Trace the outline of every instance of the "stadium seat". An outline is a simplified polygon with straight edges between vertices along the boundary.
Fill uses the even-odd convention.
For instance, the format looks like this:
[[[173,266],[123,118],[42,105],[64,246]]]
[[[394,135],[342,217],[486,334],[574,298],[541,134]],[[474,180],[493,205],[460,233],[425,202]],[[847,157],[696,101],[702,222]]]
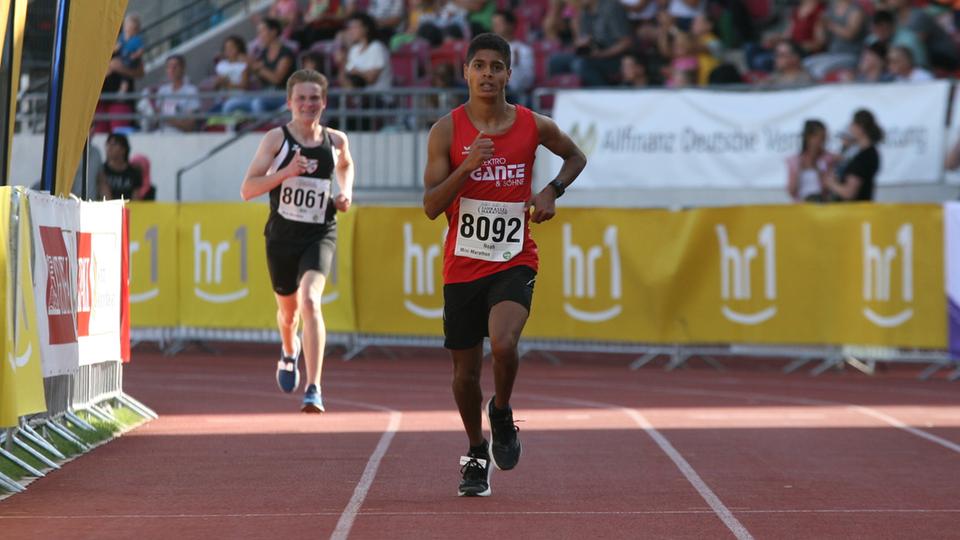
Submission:
[[[458,70],[464,64],[469,43],[464,40],[457,40],[455,41],[448,41],[437,47],[430,50],[429,55],[430,63],[431,67],[446,63],[454,66]]]
[[[534,52],[535,66],[535,86],[541,86],[549,77],[548,69],[550,56],[561,51],[562,47],[558,43],[548,40],[539,40],[531,44]]]
[[[391,53],[391,63],[394,79],[394,85],[400,87],[417,87],[429,85],[429,80],[426,76],[427,66],[430,62],[430,47],[427,41],[419,38],[411,42],[404,44]]]

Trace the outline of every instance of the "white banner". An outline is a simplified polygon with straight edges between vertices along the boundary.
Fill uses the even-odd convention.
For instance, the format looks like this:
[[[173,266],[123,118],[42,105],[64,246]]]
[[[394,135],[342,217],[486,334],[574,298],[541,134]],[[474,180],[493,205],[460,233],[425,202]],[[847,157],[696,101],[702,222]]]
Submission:
[[[835,150],[839,147],[838,133],[847,129],[855,111],[864,107],[873,113],[886,134],[886,141],[878,147],[881,155],[880,185],[940,181],[943,172],[944,132],[949,86],[947,80],[924,83],[869,85],[829,85],[793,90],[738,92],[699,90],[562,91],[557,95],[554,117],[560,129],[571,135],[588,156],[588,165],[577,181],[577,188],[691,188],[786,187],[786,157],[799,152],[801,127],[806,119],[819,119],[827,125],[831,138],[828,146]],[[552,167],[559,169],[559,158],[552,157]]]
[[[62,199],[38,192],[28,191],[31,215],[34,259],[33,269],[38,326],[40,335],[41,357],[44,377],[73,373],[78,369],[79,354],[76,319],[77,277],[77,238],[80,227],[80,202],[72,199]]]
[[[107,361],[121,361],[120,331],[122,215],[123,205],[121,201],[102,202],[85,202],[80,204],[80,231],[77,241],[77,329],[79,340],[79,365],[87,365]]]

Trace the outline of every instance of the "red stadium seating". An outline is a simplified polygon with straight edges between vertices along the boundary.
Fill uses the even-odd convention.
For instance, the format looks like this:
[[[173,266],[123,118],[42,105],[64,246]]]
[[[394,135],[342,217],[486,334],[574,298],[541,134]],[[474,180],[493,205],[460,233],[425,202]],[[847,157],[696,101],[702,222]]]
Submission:
[[[542,86],[549,76],[548,71],[550,56],[562,50],[560,44],[547,40],[540,40],[531,44],[534,52],[535,66],[535,86]]]
[[[430,62],[430,47],[428,42],[422,39],[418,39],[398,47],[391,55],[391,65],[395,86],[408,87],[429,86],[429,79],[426,75],[427,66]]]

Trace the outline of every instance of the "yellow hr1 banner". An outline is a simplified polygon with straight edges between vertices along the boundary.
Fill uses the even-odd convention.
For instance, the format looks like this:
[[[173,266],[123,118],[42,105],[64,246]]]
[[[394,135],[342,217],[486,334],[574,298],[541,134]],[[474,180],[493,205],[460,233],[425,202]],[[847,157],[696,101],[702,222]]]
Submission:
[[[127,204],[130,211],[129,231],[130,263],[130,294],[131,326],[135,328],[154,327],[174,327],[178,325],[178,273],[177,222],[178,207],[177,203],[132,202]]]
[[[533,228],[534,236],[540,246],[541,266],[531,319],[526,334],[531,337],[691,343],[862,344],[907,347],[941,348],[946,339],[940,206],[933,205],[864,205],[747,207],[704,209],[676,212],[658,210],[562,209],[553,221]]]
[[[442,290],[442,248],[447,221],[442,216],[434,221],[427,220],[421,208],[361,207],[354,236],[354,273],[358,331],[365,333],[394,334],[429,336],[442,336],[443,295]]]
[[[216,328],[276,329],[276,304],[267,269],[263,230],[269,211],[267,204],[251,203],[221,203],[217,204],[181,204],[179,215],[179,254],[180,324],[187,327]],[[353,331],[352,278],[350,248],[353,221],[352,212],[338,217],[339,248],[345,248],[337,258],[337,268],[324,292],[324,319],[330,331]]]
[[[31,264],[31,228],[26,195],[14,194],[12,188],[2,187],[0,191],[0,266],[3,270],[0,280],[0,302],[3,306],[2,317],[5,330],[0,353],[0,427],[16,427],[20,416],[46,411],[39,340]],[[12,209],[16,215],[16,241],[11,243],[12,222]],[[12,254],[8,249],[12,244],[16,249]],[[18,199],[17,204],[12,204],[14,197]]]

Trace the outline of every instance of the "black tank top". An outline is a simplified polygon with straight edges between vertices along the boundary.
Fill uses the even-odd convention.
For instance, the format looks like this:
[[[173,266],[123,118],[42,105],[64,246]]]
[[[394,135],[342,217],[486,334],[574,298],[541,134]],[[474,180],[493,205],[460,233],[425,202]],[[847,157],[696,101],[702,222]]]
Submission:
[[[269,192],[270,206],[270,214],[264,230],[265,236],[271,240],[302,243],[310,243],[320,238],[328,227],[335,222],[336,209],[332,200],[327,203],[324,223],[311,223],[289,220],[278,213],[283,187],[282,183]],[[329,179],[335,182],[334,173],[335,162],[331,137],[326,127],[322,128],[322,144],[314,147],[304,147],[292,135],[286,126],[281,126],[284,140],[281,147],[269,169],[270,173],[284,168],[290,161],[298,147],[302,156],[316,161],[316,166],[312,171],[306,172],[300,176],[322,179]]]

